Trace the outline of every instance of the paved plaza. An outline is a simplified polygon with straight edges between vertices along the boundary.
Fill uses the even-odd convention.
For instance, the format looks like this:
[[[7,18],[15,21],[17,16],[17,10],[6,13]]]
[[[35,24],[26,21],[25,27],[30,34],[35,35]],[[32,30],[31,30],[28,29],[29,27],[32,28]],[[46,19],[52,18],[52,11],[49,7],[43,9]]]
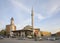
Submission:
[[[34,41],[34,39],[31,39],[19,40],[16,38],[4,38],[6,39],[2,39],[1,38],[0,43],[60,43],[60,40],[52,41],[45,40],[43,41]]]

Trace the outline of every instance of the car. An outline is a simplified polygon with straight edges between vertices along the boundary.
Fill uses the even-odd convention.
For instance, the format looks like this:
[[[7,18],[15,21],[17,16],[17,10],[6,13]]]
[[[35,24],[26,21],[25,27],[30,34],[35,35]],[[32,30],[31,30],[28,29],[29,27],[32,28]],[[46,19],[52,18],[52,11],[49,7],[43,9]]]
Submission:
[[[47,40],[54,41],[57,39],[54,37],[48,37]]]
[[[27,36],[27,38],[31,39],[33,37],[31,36]]]
[[[8,39],[9,37],[12,38],[16,38],[16,36],[12,35],[9,36],[8,34]]]
[[[3,36],[0,35],[0,39],[3,39]]]
[[[40,37],[39,39],[40,41],[44,39]]]
[[[18,40],[25,40],[25,37],[18,37]]]
[[[56,40],[60,40],[60,37],[56,37]]]

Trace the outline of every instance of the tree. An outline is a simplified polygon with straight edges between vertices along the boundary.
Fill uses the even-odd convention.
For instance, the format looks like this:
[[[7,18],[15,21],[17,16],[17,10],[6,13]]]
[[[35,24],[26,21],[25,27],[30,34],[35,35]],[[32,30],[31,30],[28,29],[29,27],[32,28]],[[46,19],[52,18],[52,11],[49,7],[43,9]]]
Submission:
[[[2,35],[6,35],[6,30],[1,30],[0,33]]]

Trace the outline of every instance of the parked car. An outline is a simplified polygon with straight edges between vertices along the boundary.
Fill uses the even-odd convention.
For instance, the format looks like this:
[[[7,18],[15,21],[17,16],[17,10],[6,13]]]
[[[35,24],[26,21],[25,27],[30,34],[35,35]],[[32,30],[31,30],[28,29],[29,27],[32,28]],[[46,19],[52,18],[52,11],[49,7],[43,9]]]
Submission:
[[[25,40],[25,37],[18,37],[18,40]]]
[[[40,41],[44,39],[42,38],[41,36],[39,39]]]
[[[16,36],[11,36],[11,38],[16,38]]]
[[[0,39],[3,39],[3,36],[0,35]]]
[[[60,40],[60,37],[56,37],[56,40]]]
[[[56,37],[48,37],[47,40],[54,41],[56,40]]]
[[[27,38],[31,39],[33,37],[31,36],[27,36]]]

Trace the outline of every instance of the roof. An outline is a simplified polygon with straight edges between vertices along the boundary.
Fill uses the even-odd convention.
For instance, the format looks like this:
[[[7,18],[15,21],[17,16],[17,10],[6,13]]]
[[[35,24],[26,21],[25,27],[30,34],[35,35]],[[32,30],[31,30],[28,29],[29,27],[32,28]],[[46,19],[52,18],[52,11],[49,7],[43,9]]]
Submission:
[[[32,26],[28,25],[26,27],[25,26],[23,30],[32,30]]]
[[[13,16],[11,19],[12,20],[14,20]]]

